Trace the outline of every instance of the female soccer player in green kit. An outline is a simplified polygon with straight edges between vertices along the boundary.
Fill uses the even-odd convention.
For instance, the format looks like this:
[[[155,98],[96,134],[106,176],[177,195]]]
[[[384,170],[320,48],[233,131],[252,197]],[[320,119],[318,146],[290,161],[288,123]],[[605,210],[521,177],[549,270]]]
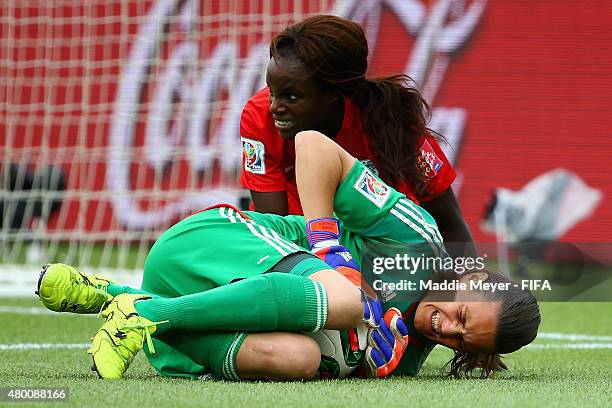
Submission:
[[[91,350],[98,373],[105,378],[121,378],[133,357],[146,340],[149,360],[161,375],[191,377],[209,374],[216,378],[289,380],[316,378],[321,355],[317,344],[303,332],[331,329],[353,329],[362,323],[364,309],[359,291],[348,280],[305,249],[310,246],[325,259],[341,254],[337,248],[346,247],[360,261],[361,250],[368,243],[403,243],[407,248],[419,243],[419,256],[444,256],[444,247],[433,217],[387,185],[330,139],[317,132],[307,131],[296,135],[296,177],[305,216],[281,216],[239,211],[224,205],[192,215],[166,231],[151,249],[145,265],[142,290],[133,289],[79,273],[72,268],[59,264],[51,265],[41,276],[38,291],[42,301],[49,309],[61,311],[95,312],[112,299],[102,313],[107,320],[95,336]],[[430,350],[438,343],[457,351],[450,368],[454,374],[468,373],[479,366],[486,375],[502,366],[497,353],[512,352],[534,340],[540,320],[538,305],[530,292],[515,289],[496,293],[471,291],[457,294],[453,302],[438,302],[426,293],[418,303],[386,302],[384,309],[399,308],[406,322],[410,338],[408,346],[393,374],[417,374]],[[465,273],[460,279],[495,281],[502,278],[486,272]],[[342,235],[332,229],[334,211],[340,222]],[[382,362],[370,355],[377,367]]]

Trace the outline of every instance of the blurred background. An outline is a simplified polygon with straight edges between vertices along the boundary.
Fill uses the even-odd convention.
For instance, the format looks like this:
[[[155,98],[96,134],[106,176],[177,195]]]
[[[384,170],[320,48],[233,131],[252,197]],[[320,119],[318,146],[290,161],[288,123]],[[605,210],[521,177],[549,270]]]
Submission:
[[[607,0],[424,0],[150,0],[109,0],[69,1],[3,0],[0,4],[0,104],[1,210],[0,231],[2,292],[32,291],[33,271],[45,262],[66,262],[93,269],[140,270],[151,244],[169,225],[192,212],[218,202],[240,204],[247,193],[239,185],[241,150],[239,130],[240,111],[248,98],[263,86],[269,39],[283,28],[312,14],[337,14],[362,23],[370,44],[370,75],[406,73],[417,82],[433,110],[430,126],[446,137],[445,151],[459,173],[453,187],[477,242],[541,240],[598,243],[612,242],[612,174],[609,163],[612,145],[612,3]]]

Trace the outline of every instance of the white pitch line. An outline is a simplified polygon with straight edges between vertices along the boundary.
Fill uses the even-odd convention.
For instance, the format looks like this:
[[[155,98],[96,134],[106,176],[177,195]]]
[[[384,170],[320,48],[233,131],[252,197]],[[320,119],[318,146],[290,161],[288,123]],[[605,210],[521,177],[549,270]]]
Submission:
[[[57,314],[50,310],[38,307],[20,307],[4,306],[0,306],[0,314],[17,314],[24,315],[22,314],[31,315],[52,315]]]
[[[49,315],[58,317],[63,316],[75,316],[78,314],[72,313],[61,313],[52,311],[45,308],[39,307],[28,307],[6,306],[0,306],[0,314],[7,314],[30,315]],[[96,317],[96,314],[80,314],[81,316],[92,317]]]
[[[569,341],[572,343],[531,344],[525,348],[534,350],[541,349],[612,349],[612,336],[546,332],[539,332],[536,339],[545,340],[561,340]],[[0,344],[0,350],[17,350],[56,349],[87,348],[88,344],[80,344],[25,343],[21,344]],[[64,316],[73,315],[75,314],[60,314],[41,307],[24,307],[0,306],[0,314],[39,315]],[[95,317],[95,315],[83,315],[90,317]]]
[[[551,333],[547,332],[538,333],[537,339],[556,340],[582,341],[612,341],[612,336],[591,335],[581,334]]]
[[[55,349],[84,349],[90,347],[90,344],[86,343],[21,343],[15,344],[0,344],[0,351],[10,350],[13,351],[17,350],[19,351],[32,350]]]
[[[89,343],[17,343],[15,344],[0,344],[0,351],[18,351],[37,350],[60,349],[85,349],[91,346]],[[591,350],[596,349],[612,349],[612,343],[559,343],[557,344],[531,344],[525,347],[526,350],[559,349]]]
[[[524,348],[528,350],[547,349],[612,349],[612,343],[558,343],[554,344],[530,344]]]

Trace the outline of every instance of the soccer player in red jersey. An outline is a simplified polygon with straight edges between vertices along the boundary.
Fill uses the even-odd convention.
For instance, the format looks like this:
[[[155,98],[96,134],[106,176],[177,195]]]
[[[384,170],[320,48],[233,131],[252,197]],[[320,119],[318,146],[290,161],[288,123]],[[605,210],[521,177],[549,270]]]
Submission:
[[[374,79],[366,78],[368,47],[364,32],[358,24],[340,17],[323,15],[309,18],[284,30],[272,40],[266,76],[267,86],[251,98],[245,106],[241,117],[240,132],[243,150],[242,185],[250,190],[255,211],[281,214],[303,214],[296,186],[294,137],[301,130],[316,130],[331,138],[348,152],[379,174],[381,178],[434,216],[451,256],[470,256],[476,253],[469,228],[465,222],[451,186],[456,174],[426,124],[429,107],[416,88],[409,86],[410,78],[404,75]],[[456,248],[449,246],[450,242],[463,243]]]

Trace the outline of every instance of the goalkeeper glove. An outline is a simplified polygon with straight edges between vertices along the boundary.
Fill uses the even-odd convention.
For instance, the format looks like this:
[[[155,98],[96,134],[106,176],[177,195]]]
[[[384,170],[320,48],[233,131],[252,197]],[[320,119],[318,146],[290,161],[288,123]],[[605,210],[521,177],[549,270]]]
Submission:
[[[338,219],[333,217],[324,217],[322,218],[318,218],[308,221],[306,225],[306,233],[311,250],[315,251],[322,248],[337,245],[339,246],[340,228]]]
[[[361,276],[360,271],[349,250],[345,247],[339,244],[340,230],[339,223],[336,218],[318,218],[309,221],[306,226],[306,231],[311,250],[316,256],[329,265],[348,279],[356,286],[361,287]]]
[[[385,377],[392,373],[398,365],[408,345],[409,339],[407,328],[398,309],[394,308],[389,308],[385,314],[378,327],[369,329],[368,340],[368,346],[366,350],[365,360],[366,376],[372,378],[380,378]]]
[[[314,252],[315,255],[349,280],[357,287],[361,287],[361,273],[350,252],[346,247],[339,245],[327,247]]]

